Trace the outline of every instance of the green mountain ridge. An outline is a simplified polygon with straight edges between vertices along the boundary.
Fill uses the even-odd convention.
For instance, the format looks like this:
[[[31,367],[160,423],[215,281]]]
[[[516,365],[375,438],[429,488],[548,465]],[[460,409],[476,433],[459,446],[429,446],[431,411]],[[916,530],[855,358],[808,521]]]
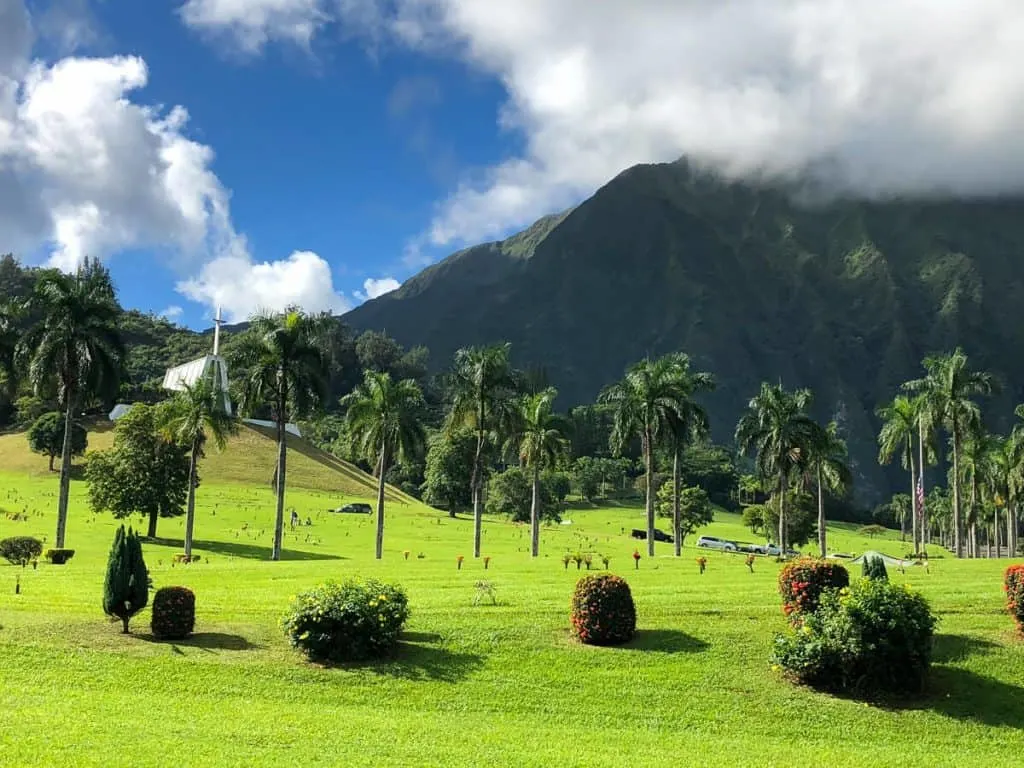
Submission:
[[[788,190],[726,182],[681,163],[636,166],[620,174],[578,207],[540,222],[507,240],[465,249],[419,274],[396,291],[362,305],[343,317],[356,330],[383,329],[407,347],[421,344],[430,348],[432,365],[442,368],[458,347],[509,340],[517,363],[543,366],[561,393],[560,407],[591,401],[635,359],[676,350],[688,351],[698,367],[715,373],[720,387],[708,400],[715,438],[727,441],[746,401],[765,379],[813,389],[820,418],[838,415],[848,433],[862,500],[876,500],[905,484],[902,475],[876,466],[876,407],[893,396],[901,382],[918,375],[923,356],[962,344],[975,365],[992,371],[1003,381],[1002,393],[986,406],[993,429],[1003,427],[1024,381],[1024,330],[1013,315],[1024,296],[1024,199],[856,201],[841,200],[815,206],[797,204]]]

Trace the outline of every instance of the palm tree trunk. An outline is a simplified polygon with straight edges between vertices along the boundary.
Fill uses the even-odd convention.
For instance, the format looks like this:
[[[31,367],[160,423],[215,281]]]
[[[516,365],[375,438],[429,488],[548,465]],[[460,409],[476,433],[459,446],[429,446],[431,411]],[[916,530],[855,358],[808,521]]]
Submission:
[[[961,520],[959,470],[959,431],[954,420],[952,432],[952,455],[953,471],[952,475],[953,487],[953,548],[957,558],[962,558],[964,553],[961,532],[962,524]]]
[[[681,537],[680,488],[681,482],[679,464],[679,450],[677,445],[674,453],[673,462],[673,529],[675,556],[677,557],[681,556],[682,541]]]
[[[994,506],[992,534],[990,540],[989,553],[989,557],[992,557],[992,545],[994,542],[996,557],[1000,557],[1000,550],[999,517],[999,508]]]
[[[531,557],[537,557],[539,553],[539,498],[540,492],[539,465],[535,463],[533,470],[532,487],[531,512]]]
[[[919,421],[918,426],[918,441],[919,453],[918,472],[921,483],[922,497],[925,491],[924,484],[925,459],[924,452],[924,434],[923,423]],[[930,540],[930,528],[927,522],[926,509],[922,503],[921,512],[921,519],[920,523],[921,527],[921,552],[926,554],[927,550],[927,545]]]
[[[818,518],[818,535],[820,554],[820,558],[825,558],[827,554],[827,543],[826,524],[822,478],[822,472],[819,464],[817,471]]]
[[[484,417],[483,404],[480,402],[479,409],[477,445],[471,481],[473,502],[474,528],[473,557],[479,559],[481,552],[482,527],[481,478],[482,472],[481,463],[485,432],[484,427]]]
[[[69,498],[71,465],[74,395],[70,388],[66,392],[67,402],[61,460],[61,469],[59,483],[59,492],[57,526],[55,547],[64,548]]]
[[[653,451],[651,430],[649,426],[645,429],[644,444],[644,455],[646,470],[646,508],[648,553],[649,557],[654,557],[654,522],[653,475]]]
[[[279,408],[277,422],[278,451],[276,481],[276,513],[273,546],[271,560],[276,561],[281,560],[283,539],[285,496],[286,474],[286,464],[287,446],[283,404],[279,402]]]
[[[787,550],[786,543],[785,501],[786,485],[786,477],[784,472],[780,472],[779,485],[780,490],[779,499],[779,522],[778,535],[780,554],[780,558],[785,558]]]
[[[387,468],[386,463],[386,441],[382,441],[378,465],[379,469],[377,508],[376,542],[375,551],[375,556],[378,560],[382,559],[384,528],[385,502],[385,476]]]
[[[191,558],[192,553],[195,509],[195,500],[196,478],[199,449],[199,442],[198,438],[193,441],[191,449],[188,492],[185,527],[184,546],[184,553],[187,559]]]

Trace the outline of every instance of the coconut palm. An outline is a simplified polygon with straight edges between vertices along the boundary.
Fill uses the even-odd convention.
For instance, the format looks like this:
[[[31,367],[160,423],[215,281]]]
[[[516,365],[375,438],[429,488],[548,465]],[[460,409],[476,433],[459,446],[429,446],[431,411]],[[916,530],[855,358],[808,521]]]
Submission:
[[[950,437],[952,468],[951,475],[952,483],[953,547],[958,558],[963,556],[960,474],[959,466],[961,447],[965,436],[980,426],[980,408],[973,398],[991,394],[995,385],[990,373],[971,370],[967,356],[959,347],[949,354],[928,357],[924,361],[926,376],[903,385],[908,390],[922,394],[922,411],[932,423],[943,425]]]
[[[671,354],[654,360],[646,359],[631,366],[622,380],[608,387],[601,393],[600,401],[613,407],[613,425],[611,435],[611,448],[619,454],[632,439],[640,437],[646,477],[646,507],[648,555],[654,556],[654,520],[653,457],[656,440],[670,428],[670,418],[681,424],[692,423],[693,415],[685,413],[683,404],[689,401],[691,393],[686,388],[683,363],[685,355]]]
[[[272,560],[279,560],[281,556],[284,520],[287,454],[286,426],[290,421],[306,415],[323,400],[326,391],[327,365],[321,342],[324,317],[308,315],[297,309],[289,309],[283,313],[255,315],[250,321],[250,327],[238,342],[233,359],[235,368],[242,371],[240,382],[240,407],[243,413],[250,413],[259,407],[269,406],[276,428],[278,454],[275,478],[277,501]]]
[[[995,448],[991,436],[979,429],[962,436],[958,465],[959,473],[958,483],[960,488],[966,491],[967,497],[966,501],[967,511],[965,522],[968,557],[978,557],[978,546],[977,525],[986,490],[986,484],[992,474],[990,465],[991,453]],[[953,482],[952,475],[950,481],[951,486]]]
[[[903,395],[899,395],[889,404],[877,410],[877,414],[883,423],[878,437],[879,447],[878,462],[886,465],[897,455],[901,456],[902,466],[910,471],[910,497],[913,509],[917,508],[917,466],[915,458],[915,438],[920,433],[921,400]],[[911,513],[913,550],[918,553],[919,539],[917,514]]]
[[[346,420],[350,435],[364,456],[375,460],[378,480],[377,521],[375,558],[382,559],[385,510],[385,476],[394,458],[405,463],[423,454],[426,442],[426,434],[422,420],[425,403],[421,388],[413,379],[407,379],[395,382],[388,373],[366,370],[363,382],[351,393],[342,399],[341,403],[346,412]]]
[[[73,276],[49,270],[40,276],[27,303],[26,310],[39,319],[28,331],[19,346],[18,357],[28,361],[28,378],[36,392],[56,392],[58,402],[64,411],[65,423],[61,462],[55,547],[62,548],[65,542],[72,452],[71,438],[75,411],[88,397],[113,395],[117,388],[123,355],[123,347],[117,326],[120,309],[116,301],[108,272],[96,262],[85,262]]]
[[[203,378],[191,385],[187,385],[169,402],[162,428],[166,435],[181,445],[189,447],[190,455],[189,477],[184,540],[184,554],[191,559],[192,553],[195,512],[195,492],[198,485],[198,462],[204,456],[208,439],[212,441],[217,450],[224,450],[229,436],[235,434],[238,428],[236,419],[225,410],[223,394],[211,380]]]
[[[532,484],[531,513],[531,557],[537,557],[539,552],[540,476],[542,469],[555,467],[559,459],[568,454],[569,442],[564,435],[568,429],[567,421],[560,415],[553,413],[553,403],[557,396],[557,390],[550,387],[536,393],[523,396],[518,402],[517,428],[510,438],[508,447],[515,450],[523,467],[529,470]]]
[[[760,476],[774,484],[779,506],[778,543],[782,557],[787,552],[785,503],[790,481],[807,466],[813,443],[821,429],[807,413],[812,396],[809,390],[804,389],[788,392],[782,386],[763,383],[759,394],[752,398],[737,425],[735,435],[741,454],[756,453],[756,467]]]
[[[519,389],[519,378],[510,363],[510,344],[459,349],[455,355],[453,369],[447,380],[451,401],[447,424],[449,431],[464,427],[472,428],[476,434],[476,445],[471,476],[471,490],[474,514],[474,557],[480,557],[482,525],[482,491],[484,476],[483,460],[485,448],[489,441],[494,440],[500,444],[508,434],[513,412],[513,403]]]
[[[826,427],[817,429],[810,447],[807,465],[808,470],[814,477],[817,490],[818,512],[818,535],[820,555],[823,559],[827,554],[827,541],[824,496],[825,492],[840,494],[846,493],[852,484],[853,478],[848,461],[848,449],[845,441],[840,435],[837,423],[833,420]]]

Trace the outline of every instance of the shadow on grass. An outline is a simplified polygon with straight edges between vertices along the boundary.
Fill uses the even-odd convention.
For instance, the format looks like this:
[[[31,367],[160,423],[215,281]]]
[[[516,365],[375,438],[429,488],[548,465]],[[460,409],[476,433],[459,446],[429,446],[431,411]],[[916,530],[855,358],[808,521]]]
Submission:
[[[677,630],[655,629],[638,629],[633,640],[619,647],[627,650],[652,651],[667,653],[697,653],[705,651],[709,647],[708,643]]]
[[[259,560],[270,560],[272,549],[268,547],[238,542],[230,542],[195,540],[193,544],[193,549],[217,555]],[[286,544],[281,557],[281,561],[310,561],[343,560],[348,558],[338,555],[289,549]],[[156,544],[180,549],[184,548],[183,540],[160,537],[143,540]]]
[[[928,696],[920,708],[926,708],[953,719],[978,723],[990,726],[1008,726],[1019,729],[1024,727],[1024,688],[956,667],[937,666],[932,668]]]
[[[252,643],[243,636],[216,632],[199,632],[180,640],[166,640],[158,638],[151,634],[141,634],[136,636],[140,639],[149,642],[169,646],[177,653],[181,654],[180,647],[191,647],[213,652],[218,650],[229,651],[237,651],[258,650],[264,646]]]
[[[412,681],[433,681],[455,683],[464,679],[473,672],[483,666],[484,657],[477,654],[454,651],[437,644],[442,639],[439,635],[427,633],[403,633],[402,638],[390,656],[373,662],[341,664],[337,668],[367,671],[381,676]]]
[[[980,638],[962,635],[937,635],[934,640],[933,657],[933,662],[939,664],[960,662],[973,655],[987,655],[991,650],[1000,647],[996,643]]]

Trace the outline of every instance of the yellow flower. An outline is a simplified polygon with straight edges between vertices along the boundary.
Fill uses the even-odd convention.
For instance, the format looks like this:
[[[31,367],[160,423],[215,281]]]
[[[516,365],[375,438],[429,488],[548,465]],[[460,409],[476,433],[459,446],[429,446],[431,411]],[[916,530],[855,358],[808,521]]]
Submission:
[[[382,594],[378,596],[378,600],[385,602],[386,602],[387,598],[386,595]]]
[[[777,665],[772,665],[772,667],[771,668],[773,672],[777,672],[780,670],[780,666],[776,664]]]

